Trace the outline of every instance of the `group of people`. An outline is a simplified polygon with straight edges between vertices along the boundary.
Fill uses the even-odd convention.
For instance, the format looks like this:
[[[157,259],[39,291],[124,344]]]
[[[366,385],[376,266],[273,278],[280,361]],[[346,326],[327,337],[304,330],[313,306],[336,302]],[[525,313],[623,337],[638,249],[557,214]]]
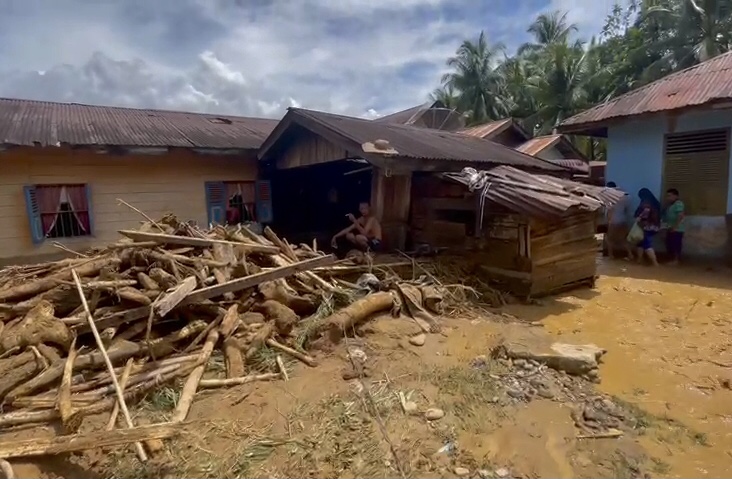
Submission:
[[[654,247],[654,239],[659,232],[665,231],[666,237],[666,251],[670,258],[672,264],[678,264],[682,252],[685,227],[685,207],[677,189],[671,188],[666,191],[666,196],[664,205],[657,199],[649,189],[643,188],[638,191],[640,203],[631,217],[630,197],[626,194],[624,198],[607,212],[607,239],[606,243],[609,256],[613,258],[615,249],[621,244],[629,259],[636,259],[640,264],[646,256],[654,267],[658,265],[657,257]],[[608,182],[607,186],[613,188],[618,186],[613,182]]]

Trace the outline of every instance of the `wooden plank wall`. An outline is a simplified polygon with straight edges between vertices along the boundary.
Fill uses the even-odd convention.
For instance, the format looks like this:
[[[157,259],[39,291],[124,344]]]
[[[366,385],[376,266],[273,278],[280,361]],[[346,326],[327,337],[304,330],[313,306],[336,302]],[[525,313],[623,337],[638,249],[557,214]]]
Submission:
[[[173,212],[182,219],[191,219],[203,225],[207,220],[204,185],[205,181],[251,181],[257,178],[257,163],[254,157],[246,159],[228,156],[202,156],[181,149],[162,156],[142,155],[111,156],[84,150],[74,150],[63,148],[36,148],[24,147],[1,152],[2,178],[0,182],[0,264],[6,264],[41,260],[56,256],[59,250],[48,241],[38,246],[32,243],[23,190],[25,184],[89,184],[91,188],[91,205],[94,222],[94,236],[62,239],[56,240],[71,248],[80,250],[118,240],[117,230],[136,227],[143,218],[127,207],[118,205],[117,198],[122,199],[144,211],[154,219]]]
[[[373,212],[380,220],[382,225],[384,246],[389,249],[399,248],[404,249],[406,245],[411,201],[412,174],[393,174],[386,176],[384,170],[374,167],[372,174],[372,194],[371,203]]]
[[[346,150],[337,146],[320,136],[302,128],[294,137],[294,140],[290,146],[284,149],[276,161],[276,165],[278,169],[287,169],[326,163],[343,159],[353,156]]]

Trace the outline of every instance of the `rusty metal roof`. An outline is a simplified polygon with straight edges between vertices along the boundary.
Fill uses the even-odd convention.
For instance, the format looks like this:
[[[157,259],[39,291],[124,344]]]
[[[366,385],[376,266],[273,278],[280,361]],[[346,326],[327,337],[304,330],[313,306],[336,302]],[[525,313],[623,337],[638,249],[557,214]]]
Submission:
[[[0,99],[0,145],[54,146],[69,145],[144,147],[168,147],[222,149],[257,149],[277,124],[278,120],[194,113],[46,102],[14,99]]]
[[[444,106],[439,100],[434,102],[429,102],[404,110],[400,111],[372,120],[376,122],[393,124],[410,125],[417,121],[422,114],[431,108],[439,108]]]
[[[558,134],[542,136],[533,138],[518,146],[516,149],[524,153],[534,156],[555,145],[562,139],[562,135]]]
[[[488,139],[503,131],[513,123],[513,118],[506,118],[504,119],[498,120],[462,129],[458,132],[464,135]]]
[[[694,66],[672,74],[580,113],[564,121],[559,128],[563,132],[580,132],[603,128],[608,120],[709,104],[732,99],[732,52],[728,52]]]
[[[529,216],[546,218],[559,217],[583,211],[592,212],[616,204],[625,194],[621,190],[578,183],[570,180],[529,173],[509,166],[499,166],[488,170],[477,172],[471,168],[466,168],[460,173],[447,173],[442,176],[468,186],[472,191],[481,192],[488,201],[498,204],[512,211]]]
[[[264,143],[259,153],[259,159],[267,158],[271,150],[293,122],[320,135],[324,129],[330,136],[330,141],[337,139],[344,148],[353,153],[363,150],[364,145],[386,139],[392,151],[381,154],[374,151],[368,152],[386,157],[395,157],[430,160],[449,160],[473,163],[500,164],[549,171],[567,171],[561,167],[544,160],[538,159],[492,141],[440,130],[375,122],[370,120],[290,107],[288,112],[275,130]]]
[[[586,162],[582,160],[578,159],[556,159],[552,160],[548,160],[553,163],[564,167],[572,170],[579,173],[589,173],[590,169],[590,165]]]

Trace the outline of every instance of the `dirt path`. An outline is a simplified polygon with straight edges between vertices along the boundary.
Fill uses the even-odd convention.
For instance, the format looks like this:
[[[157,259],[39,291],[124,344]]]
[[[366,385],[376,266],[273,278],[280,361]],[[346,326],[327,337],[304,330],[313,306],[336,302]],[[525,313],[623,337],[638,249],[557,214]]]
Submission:
[[[465,477],[644,477],[724,477],[732,468],[732,447],[729,428],[731,391],[720,388],[718,377],[732,371],[705,361],[732,362],[728,313],[732,308],[732,279],[708,271],[659,269],[654,271],[618,263],[610,265],[594,291],[584,290],[529,306],[513,305],[506,310],[526,322],[541,321],[546,332],[566,342],[593,342],[609,350],[602,368],[599,390],[633,413],[639,426],[617,439],[579,440],[571,413],[576,404],[561,396],[518,401],[506,395],[505,381],[511,371],[487,356],[509,328],[522,327],[479,318],[446,318],[444,334],[428,335],[423,347],[411,345],[407,339],[419,330],[405,319],[379,318],[365,326],[363,337],[333,348],[314,369],[290,362],[291,381],[254,384],[210,393],[195,402],[191,417],[196,423],[157,460],[141,468],[129,451],[98,451],[89,455],[15,465],[19,477],[401,477],[456,477],[461,467],[469,471]],[[153,421],[164,420],[177,398],[165,390],[135,409],[135,416]],[[360,349],[366,356],[371,386],[366,394],[358,381],[344,381],[342,374],[349,366],[348,349]],[[427,408],[440,408],[446,416],[431,423],[422,415]],[[398,395],[418,408],[415,414],[404,414]],[[595,395],[588,382],[580,397]],[[663,281],[638,276],[652,274]]]
[[[682,446],[667,430],[641,438],[641,445],[667,465],[666,477],[725,477],[732,469],[732,391],[723,387],[720,381],[732,379],[732,277],[727,271],[687,267],[679,269],[664,267],[655,270],[623,262],[608,262],[600,269],[604,274],[594,291],[584,291],[547,301],[540,307],[512,306],[510,312],[523,318],[543,321],[546,330],[568,342],[593,342],[609,350],[602,368],[601,390],[635,404],[651,414],[680,422],[691,431],[696,441]],[[709,361],[731,366],[724,367]]]

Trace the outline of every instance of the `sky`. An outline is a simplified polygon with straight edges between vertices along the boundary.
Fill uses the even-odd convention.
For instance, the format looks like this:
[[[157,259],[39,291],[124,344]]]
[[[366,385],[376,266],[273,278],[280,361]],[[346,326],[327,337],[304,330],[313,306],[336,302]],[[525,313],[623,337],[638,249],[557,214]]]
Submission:
[[[491,42],[502,42],[510,52],[529,39],[526,29],[537,15],[558,9],[568,12],[568,20],[576,24],[583,39],[598,33],[616,0],[0,0],[0,97],[203,112],[245,116],[280,118],[292,106],[374,118],[425,102],[446,70],[445,62],[464,39],[476,38],[483,29]]]

